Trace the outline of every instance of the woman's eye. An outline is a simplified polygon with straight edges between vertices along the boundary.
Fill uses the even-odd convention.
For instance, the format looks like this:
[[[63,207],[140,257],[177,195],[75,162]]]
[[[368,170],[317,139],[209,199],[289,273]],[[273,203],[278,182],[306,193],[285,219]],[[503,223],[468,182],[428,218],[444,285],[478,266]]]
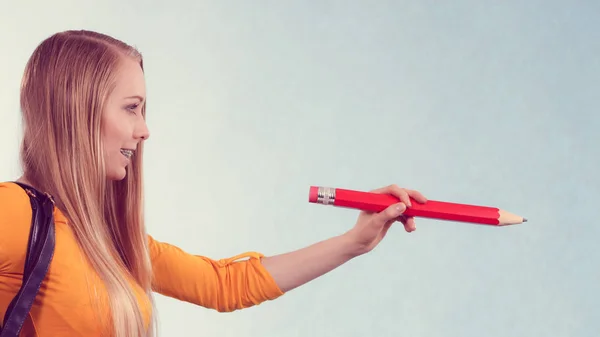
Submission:
[[[136,114],[136,110],[138,107],[138,105],[136,104],[134,105],[128,106],[127,109],[129,112]]]

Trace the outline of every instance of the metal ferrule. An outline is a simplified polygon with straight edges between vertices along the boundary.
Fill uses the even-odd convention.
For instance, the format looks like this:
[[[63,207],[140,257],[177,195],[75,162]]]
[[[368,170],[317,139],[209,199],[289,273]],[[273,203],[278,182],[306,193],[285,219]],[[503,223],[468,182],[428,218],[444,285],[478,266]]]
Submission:
[[[319,203],[325,205],[333,205],[335,200],[336,195],[336,191],[335,188],[327,187],[319,187],[318,190],[317,199],[317,203]]]

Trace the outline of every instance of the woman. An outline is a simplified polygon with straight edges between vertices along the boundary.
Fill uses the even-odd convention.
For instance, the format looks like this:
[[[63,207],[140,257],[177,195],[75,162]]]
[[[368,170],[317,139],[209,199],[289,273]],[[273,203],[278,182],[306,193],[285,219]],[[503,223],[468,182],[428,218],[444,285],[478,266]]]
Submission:
[[[215,260],[187,253],[174,246],[156,241],[146,233],[142,208],[142,161],[143,145],[150,135],[145,121],[146,97],[142,57],[134,48],[106,35],[88,31],[68,31],[53,35],[37,47],[27,64],[22,82],[21,99],[24,127],[21,157],[24,174],[18,181],[52,195],[55,201],[56,247],[52,262],[22,331],[25,336],[147,336],[153,334],[152,295],[154,291],[171,297],[223,312],[249,307],[277,297],[337,267],[350,259],[371,251],[383,238],[393,222],[401,220],[408,232],[415,230],[414,219],[401,216],[406,206],[410,207],[410,197],[421,203],[427,200],[419,193],[392,185],[375,191],[397,195],[402,202],[376,214],[361,213],[354,227],[341,235],[300,250],[267,258],[259,253],[247,253],[229,259]],[[27,193],[14,182],[0,183],[0,317],[4,317],[8,305],[20,287],[32,212]]]

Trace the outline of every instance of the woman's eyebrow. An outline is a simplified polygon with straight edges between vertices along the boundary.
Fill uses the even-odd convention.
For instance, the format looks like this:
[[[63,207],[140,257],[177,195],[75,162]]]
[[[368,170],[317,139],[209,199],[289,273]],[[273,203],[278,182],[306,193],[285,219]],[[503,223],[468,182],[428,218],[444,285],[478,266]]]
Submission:
[[[143,97],[138,95],[133,95],[135,96],[129,96],[124,98],[127,99],[137,99],[141,102],[144,102],[144,98]]]

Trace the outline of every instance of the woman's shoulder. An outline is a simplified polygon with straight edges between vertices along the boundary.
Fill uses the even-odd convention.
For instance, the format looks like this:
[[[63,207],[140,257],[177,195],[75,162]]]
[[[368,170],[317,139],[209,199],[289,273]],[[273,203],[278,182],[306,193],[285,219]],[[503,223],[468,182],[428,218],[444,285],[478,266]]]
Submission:
[[[4,226],[10,223],[14,224],[16,222],[29,222],[32,213],[30,201],[29,197],[25,191],[18,185],[12,182],[0,182],[0,230],[4,229]]]
[[[23,188],[17,184],[13,182],[7,181],[9,182],[0,182],[0,200],[4,202],[9,201],[18,202],[16,203],[25,201],[29,202],[29,198],[27,194]]]
[[[29,196],[19,185],[11,182],[0,182],[0,274],[7,272],[12,273],[22,268],[23,260],[26,253],[28,239],[31,226],[32,211]]]

